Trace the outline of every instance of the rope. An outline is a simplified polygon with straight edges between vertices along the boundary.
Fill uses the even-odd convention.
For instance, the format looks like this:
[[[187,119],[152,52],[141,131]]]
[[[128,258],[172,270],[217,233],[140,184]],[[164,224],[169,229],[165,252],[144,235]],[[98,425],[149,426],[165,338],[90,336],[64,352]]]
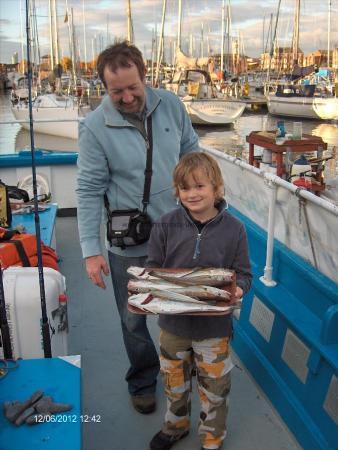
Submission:
[[[317,270],[318,269],[318,265],[314,247],[309,221],[306,206],[306,200],[300,196],[300,191],[304,190],[304,188],[302,187],[298,187],[295,192],[295,195],[298,197],[299,201],[299,224],[301,224],[301,215],[302,205],[303,207],[305,220],[311,248],[314,266]]]

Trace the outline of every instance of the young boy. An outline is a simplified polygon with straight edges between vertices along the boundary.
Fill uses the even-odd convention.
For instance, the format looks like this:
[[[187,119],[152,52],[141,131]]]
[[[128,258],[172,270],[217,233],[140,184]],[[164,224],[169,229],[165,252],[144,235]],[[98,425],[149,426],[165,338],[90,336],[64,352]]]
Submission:
[[[206,153],[194,152],[184,156],[175,168],[173,178],[176,195],[182,206],[164,215],[154,224],[149,242],[147,266],[171,268],[214,267],[235,269],[237,280],[236,297],[240,298],[249,290],[252,278],[248,253],[246,233],[243,225],[226,211],[226,203],[223,198],[224,184],[219,166],[213,158]],[[203,450],[210,449],[220,449],[226,434],[227,399],[230,389],[230,371],[233,366],[229,353],[229,343],[232,331],[232,316],[186,316],[160,315],[160,357],[161,369],[167,400],[167,410],[161,431],[154,436],[150,443],[150,450],[168,450],[178,441],[189,433],[191,403],[190,399],[192,364],[196,365],[197,375],[197,383],[201,404],[199,427],[199,434]]]

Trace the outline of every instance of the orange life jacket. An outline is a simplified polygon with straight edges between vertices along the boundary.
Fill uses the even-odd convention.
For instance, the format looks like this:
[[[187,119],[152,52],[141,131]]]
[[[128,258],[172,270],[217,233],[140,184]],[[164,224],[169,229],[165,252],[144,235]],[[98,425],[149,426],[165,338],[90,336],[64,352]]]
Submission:
[[[2,268],[5,269],[10,266],[35,267],[38,265],[37,249],[37,244],[36,235],[24,233],[19,233],[16,231],[8,230],[0,227],[0,263]],[[58,264],[58,258],[55,250],[41,242],[42,261],[43,267],[50,267],[56,270],[60,271]]]

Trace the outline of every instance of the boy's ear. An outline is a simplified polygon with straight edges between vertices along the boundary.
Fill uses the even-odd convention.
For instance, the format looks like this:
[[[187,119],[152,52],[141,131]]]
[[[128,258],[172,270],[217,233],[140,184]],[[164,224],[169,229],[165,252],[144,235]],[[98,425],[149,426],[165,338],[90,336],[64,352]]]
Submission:
[[[215,189],[215,195],[217,199],[223,199],[225,194],[225,190],[224,185],[223,185],[219,186],[219,187]]]

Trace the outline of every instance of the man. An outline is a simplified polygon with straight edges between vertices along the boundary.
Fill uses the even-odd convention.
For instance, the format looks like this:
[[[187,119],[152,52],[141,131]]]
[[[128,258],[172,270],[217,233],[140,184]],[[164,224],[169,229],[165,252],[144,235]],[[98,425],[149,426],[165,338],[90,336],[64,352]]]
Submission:
[[[172,188],[172,172],[180,157],[186,153],[198,149],[198,139],[183,105],[173,93],[144,86],[146,70],[141,52],[134,46],[124,42],[109,47],[98,56],[97,66],[99,75],[106,88],[107,94],[99,107],[80,124],[79,131],[78,188],[78,220],[81,246],[88,276],[95,285],[105,289],[104,275],[109,275],[108,265],[102,253],[100,241],[100,226],[104,195],[107,194],[110,210],[142,209],[142,203],[148,139],[146,126],[148,115],[152,120],[153,156],[150,201],[147,211],[152,220],[156,220],[159,216],[175,207],[175,203]],[[121,320],[124,342],[130,363],[126,378],[133,405],[137,411],[145,414],[154,411],[156,406],[155,399],[156,379],[159,369],[159,362],[157,353],[147,328],[146,317],[130,313],[127,308],[127,286],[128,278],[126,270],[129,266],[144,266],[147,253],[147,243],[135,246],[123,248],[108,245],[109,264],[116,302]]]

